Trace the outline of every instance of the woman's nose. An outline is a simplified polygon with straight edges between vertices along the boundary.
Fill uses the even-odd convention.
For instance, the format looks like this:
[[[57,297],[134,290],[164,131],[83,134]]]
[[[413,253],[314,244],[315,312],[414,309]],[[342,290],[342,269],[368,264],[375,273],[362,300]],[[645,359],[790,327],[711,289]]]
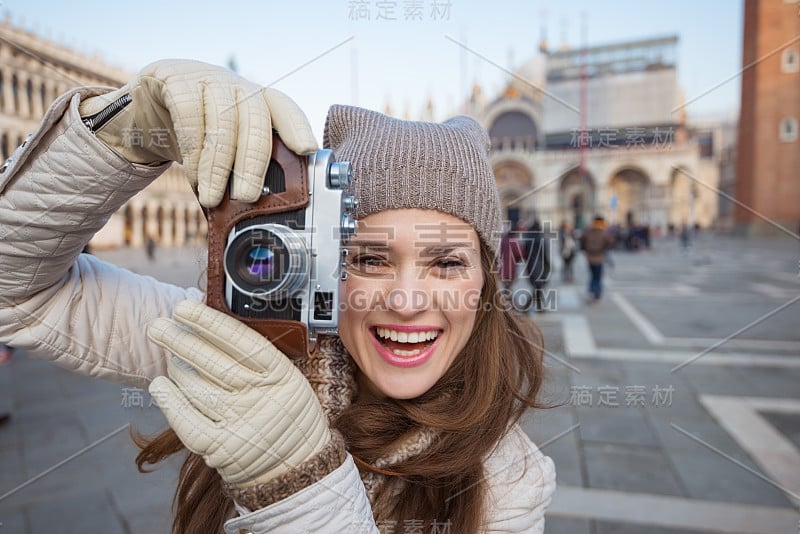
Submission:
[[[405,318],[411,317],[430,308],[433,296],[427,283],[416,268],[404,268],[395,272],[386,300],[387,308]]]

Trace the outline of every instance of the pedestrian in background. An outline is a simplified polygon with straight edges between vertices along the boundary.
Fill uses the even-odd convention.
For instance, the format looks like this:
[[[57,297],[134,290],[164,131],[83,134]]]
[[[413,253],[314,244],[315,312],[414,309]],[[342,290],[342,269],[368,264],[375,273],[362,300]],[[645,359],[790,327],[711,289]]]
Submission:
[[[681,228],[679,236],[681,249],[684,253],[688,251],[690,244],[691,239],[689,227],[687,224],[683,224]]]
[[[9,421],[11,416],[12,400],[10,390],[8,364],[10,364],[12,357],[12,349],[0,343],[0,425],[3,425]]]
[[[559,235],[560,252],[563,263],[562,277],[564,282],[570,283],[574,281],[574,276],[573,263],[578,251],[578,245],[575,239],[572,227],[566,223],[562,223]]]
[[[511,225],[507,221],[504,225],[500,248],[500,262],[499,269],[500,279],[505,289],[510,289],[516,279],[518,263],[524,260],[524,252],[522,246],[516,236],[511,231]]]
[[[542,226],[538,219],[535,219],[525,234],[526,274],[528,277],[533,290],[531,303],[536,311],[544,311],[543,298],[543,291],[549,280],[551,269],[551,264],[547,242],[543,234]]]
[[[589,286],[589,296],[590,302],[594,303],[599,302],[602,296],[602,286],[603,266],[607,258],[607,253],[613,245],[613,239],[606,230],[605,225],[605,219],[600,215],[595,216],[591,227],[585,230],[581,237],[581,249],[586,256],[589,268],[590,277]]]
[[[148,236],[146,243],[146,253],[149,261],[155,261],[155,251],[156,245],[155,241],[152,236]]]

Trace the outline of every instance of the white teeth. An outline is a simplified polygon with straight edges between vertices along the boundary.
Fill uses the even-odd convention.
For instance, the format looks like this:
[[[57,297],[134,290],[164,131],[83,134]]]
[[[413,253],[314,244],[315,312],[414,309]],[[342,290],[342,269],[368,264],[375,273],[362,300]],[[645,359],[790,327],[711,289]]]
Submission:
[[[421,350],[417,349],[411,351],[407,351],[398,349],[395,349],[391,351],[396,355],[406,357],[415,356],[421,353]]]
[[[388,328],[379,327],[375,330],[379,338],[388,339],[402,343],[415,343],[437,339],[440,331],[436,330],[411,332],[399,332]]]

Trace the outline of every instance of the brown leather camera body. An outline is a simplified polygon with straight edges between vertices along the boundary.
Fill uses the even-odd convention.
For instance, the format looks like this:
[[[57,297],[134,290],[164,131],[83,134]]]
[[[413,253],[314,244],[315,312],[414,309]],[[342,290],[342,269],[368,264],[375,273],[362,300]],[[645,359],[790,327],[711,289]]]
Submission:
[[[204,210],[208,226],[207,304],[212,307],[240,320],[266,337],[283,353],[291,357],[307,357],[309,353],[309,339],[307,326],[298,318],[268,318],[250,317],[236,313],[229,308],[225,296],[225,276],[224,256],[229,235],[236,225],[245,220],[258,217],[298,221],[304,221],[303,215],[310,202],[307,158],[293,153],[281,141],[277,134],[273,134],[272,160],[268,169],[265,186],[269,188],[269,194],[262,195],[256,203],[246,203],[231,199],[229,189],[218,207]]]

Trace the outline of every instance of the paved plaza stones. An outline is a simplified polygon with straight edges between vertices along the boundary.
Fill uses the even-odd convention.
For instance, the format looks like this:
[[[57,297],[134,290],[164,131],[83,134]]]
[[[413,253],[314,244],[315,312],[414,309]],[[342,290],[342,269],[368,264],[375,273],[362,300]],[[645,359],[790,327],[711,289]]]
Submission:
[[[799,246],[792,240],[742,240],[701,235],[686,254],[668,238],[656,241],[652,250],[639,253],[615,252],[602,303],[590,307],[584,304],[585,266],[579,258],[576,284],[562,285],[556,272],[550,287],[557,293],[553,310],[533,316],[544,332],[548,379],[542,400],[555,407],[526,415],[522,426],[555,462],[559,486],[548,515],[546,532],[578,534],[677,533],[797,533],[800,498],[800,311]],[[50,364],[19,355],[0,371],[0,391],[11,396],[13,419],[0,430],[0,533],[77,532],[168,532],[178,462],[173,461],[153,474],[138,474],[134,462],[136,451],[130,439],[131,428],[150,435],[166,425],[145,391],[73,375]],[[202,275],[203,252],[189,247],[181,250],[159,250],[156,262],[150,263],[142,250],[100,252],[102,258],[175,284],[195,285]]]

